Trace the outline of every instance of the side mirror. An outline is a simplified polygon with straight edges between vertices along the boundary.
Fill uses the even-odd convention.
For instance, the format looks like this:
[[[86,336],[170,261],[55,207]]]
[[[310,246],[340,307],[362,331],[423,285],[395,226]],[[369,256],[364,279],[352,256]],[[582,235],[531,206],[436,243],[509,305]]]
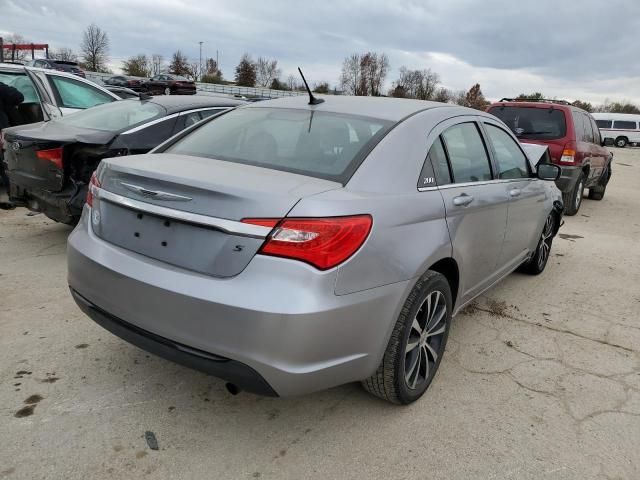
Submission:
[[[542,180],[554,181],[558,179],[561,174],[561,170],[559,166],[549,163],[538,163],[536,170],[537,177]]]
[[[602,146],[614,146],[614,139],[612,138],[605,138],[602,142]]]

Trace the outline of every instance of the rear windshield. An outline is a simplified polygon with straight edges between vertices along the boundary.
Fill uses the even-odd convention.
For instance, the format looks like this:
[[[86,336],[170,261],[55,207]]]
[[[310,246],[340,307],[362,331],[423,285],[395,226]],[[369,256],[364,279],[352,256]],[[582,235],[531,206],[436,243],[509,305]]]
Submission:
[[[611,128],[612,121],[610,120],[596,120],[596,123],[599,128]]]
[[[550,140],[562,138],[566,135],[566,122],[564,112],[558,109],[552,108],[519,107],[511,106],[497,106],[491,108],[489,112],[497,117],[505,123],[514,133],[518,137],[523,139],[542,140]]]
[[[144,102],[133,100],[123,100],[97,106],[61,118],[56,121],[64,124],[98,130],[113,132],[123,131],[137,125],[166,115],[166,109],[158,104],[150,102]]]
[[[372,118],[306,110],[267,108],[242,108],[230,112],[198,128],[169,147],[166,152],[193,156],[204,157],[286,171],[345,183],[355,171],[368,151],[368,147],[378,141],[392,126],[393,122]]]

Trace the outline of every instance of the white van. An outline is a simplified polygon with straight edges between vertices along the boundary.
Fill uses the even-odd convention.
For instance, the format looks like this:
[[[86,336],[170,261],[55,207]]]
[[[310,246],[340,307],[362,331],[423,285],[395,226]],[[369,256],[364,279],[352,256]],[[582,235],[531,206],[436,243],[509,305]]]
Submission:
[[[640,119],[640,115],[634,114],[608,113],[591,113],[595,119],[601,133],[603,140],[609,138],[613,140],[616,146],[622,148],[629,144],[640,144],[640,130],[639,125]]]

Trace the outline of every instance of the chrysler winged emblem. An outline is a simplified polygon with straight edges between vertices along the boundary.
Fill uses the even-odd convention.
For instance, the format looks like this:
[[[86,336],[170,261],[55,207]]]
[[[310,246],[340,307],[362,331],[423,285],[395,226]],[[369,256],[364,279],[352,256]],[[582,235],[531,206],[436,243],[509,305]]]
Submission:
[[[184,196],[161,191],[155,190],[150,190],[140,186],[121,182],[122,186],[131,191],[148,198],[152,198],[161,200],[172,201],[190,201],[193,199],[190,197]]]

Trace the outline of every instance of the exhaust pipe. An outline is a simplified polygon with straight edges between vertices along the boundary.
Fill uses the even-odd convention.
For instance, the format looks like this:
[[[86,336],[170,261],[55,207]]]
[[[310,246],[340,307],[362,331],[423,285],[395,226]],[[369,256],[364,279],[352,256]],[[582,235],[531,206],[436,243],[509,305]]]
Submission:
[[[224,384],[227,390],[230,394],[235,396],[241,392],[241,389],[236,385],[228,382]]]

